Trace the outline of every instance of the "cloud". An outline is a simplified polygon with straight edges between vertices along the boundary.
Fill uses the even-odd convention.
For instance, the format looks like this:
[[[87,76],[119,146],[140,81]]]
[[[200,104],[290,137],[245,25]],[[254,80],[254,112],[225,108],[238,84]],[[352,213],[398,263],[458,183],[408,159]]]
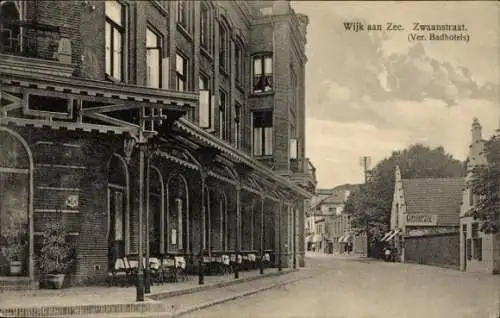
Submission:
[[[478,117],[483,127],[483,134],[486,139],[498,128],[498,118],[499,106],[495,103],[470,99],[461,99],[455,107],[448,107],[446,103],[440,100],[426,99],[421,102],[410,101],[368,102],[363,106],[370,112],[385,118],[385,125],[370,123],[366,120],[346,122],[336,122],[308,117],[306,122],[307,146],[306,152],[316,167],[321,167],[321,171],[318,175],[319,187],[329,187],[333,185],[348,182],[362,182],[362,171],[358,161],[360,156],[371,156],[373,165],[391,154],[393,150],[403,149],[414,143],[421,142],[433,147],[442,146],[457,159],[464,160],[470,141],[470,129],[473,117]]]

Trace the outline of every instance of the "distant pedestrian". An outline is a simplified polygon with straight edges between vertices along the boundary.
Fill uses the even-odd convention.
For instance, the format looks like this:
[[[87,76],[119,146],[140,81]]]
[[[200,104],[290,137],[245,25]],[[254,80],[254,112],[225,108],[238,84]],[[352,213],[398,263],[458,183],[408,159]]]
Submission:
[[[391,261],[391,249],[387,247],[384,249],[385,261],[387,262]]]

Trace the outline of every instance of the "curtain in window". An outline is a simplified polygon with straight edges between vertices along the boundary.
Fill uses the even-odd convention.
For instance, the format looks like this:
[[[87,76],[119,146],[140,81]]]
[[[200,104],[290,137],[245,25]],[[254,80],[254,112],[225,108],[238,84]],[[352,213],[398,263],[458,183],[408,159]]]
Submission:
[[[118,79],[122,79],[122,35],[119,31],[115,29],[113,33],[113,72],[112,76]]]
[[[257,128],[254,128],[254,155],[256,155],[258,156],[263,154],[262,144],[263,132],[263,128],[259,127],[255,127]]]
[[[264,147],[265,147],[264,152],[265,155],[272,155],[273,151],[273,128],[271,127],[265,127],[264,132],[265,132]]]

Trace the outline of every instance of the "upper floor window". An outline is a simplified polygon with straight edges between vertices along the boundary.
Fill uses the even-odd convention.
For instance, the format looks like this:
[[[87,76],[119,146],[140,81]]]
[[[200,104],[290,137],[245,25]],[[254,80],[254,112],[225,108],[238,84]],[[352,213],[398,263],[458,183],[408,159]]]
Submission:
[[[252,83],[253,93],[260,93],[265,92],[272,91],[273,87],[273,63],[272,54],[268,54],[264,55],[253,56],[253,81]]]
[[[243,54],[241,46],[237,41],[235,44],[235,80],[237,84],[242,85],[243,83],[243,60],[242,56]]]
[[[162,76],[161,72],[162,68],[162,37],[150,28],[147,28],[146,35],[146,60],[147,68],[146,72],[147,76],[147,86],[154,88],[160,88],[162,81]],[[166,74],[163,75],[166,76]]]
[[[257,111],[253,113],[252,117],[253,137],[253,154],[256,156],[267,156],[273,154],[273,111]]]
[[[187,5],[188,5],[187,1],[182,0],[178,0],[177,3],[177,23],[179,24],[186,29],[187,29],[188,25],[188,10]]]
[[[234,145],[238,150],[241,146],[241,134],[242,136],[241,129],[241,123],[240,125],[241,117],[241,104],[237,103],[235,103],[234,110],[234,137]]]
[[[209,8],[206,2],[202,1],[200,4],[200,44],[204,49],[209,50],[209,44],[208,46],[209,36]]]
[[[227,67],[228,47],[228,42],[227,31],[224,25],[220,24],[219,25],[219,64],[221,69],[227,71]]]
[[[105,25],[105,71],[107,75],[119,81],[123,81],[124,59],[123,52],[124,52],[123,48],[125,29],[125,10],[122,4],[117,1],[105,1],[105,12],[106,16]]]
[[[201,128],[214,129],[215,124],[215,120],[214,105],[212,104],[210,91],[209,86],[209,78],[203,75],[200,75],[199,80],[200,103],[199,104],[199,124]]]
[[[21,21],[21,9],[22,1],[3,1],[0,5],[0,21],[2,21],[2,26],[1,31],[0,38],[2,42],[2,52],[17,53],[21,51],[21,28],[15,23],[8,23],[11,22]]]
[[[228,127],[229,123],[228,122],[229,110],[227,107],[227,102],[228,100],[227,95],[224,91],[220,90],[219,93],[219,128],[220,138],[226,140],[230,139],[228,133]]]
[[[187,70],[188,64],[187,59],[182,56],[178,54],[176,56],[176,89],[180,91],[186,91],[187,89]]]

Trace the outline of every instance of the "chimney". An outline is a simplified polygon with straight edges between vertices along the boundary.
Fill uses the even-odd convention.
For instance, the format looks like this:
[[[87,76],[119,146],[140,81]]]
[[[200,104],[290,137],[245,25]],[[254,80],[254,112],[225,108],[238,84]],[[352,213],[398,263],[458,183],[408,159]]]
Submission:
[[[396,182],[400,182],[401,180],[401,173],[399,165],[397,165],[395,171],[395,180]]]
[[[478,118],[474,118],[473,121],[471,131],[472,139],[472,143],[474,143],[482,140],[482,127],[478,120]]]

